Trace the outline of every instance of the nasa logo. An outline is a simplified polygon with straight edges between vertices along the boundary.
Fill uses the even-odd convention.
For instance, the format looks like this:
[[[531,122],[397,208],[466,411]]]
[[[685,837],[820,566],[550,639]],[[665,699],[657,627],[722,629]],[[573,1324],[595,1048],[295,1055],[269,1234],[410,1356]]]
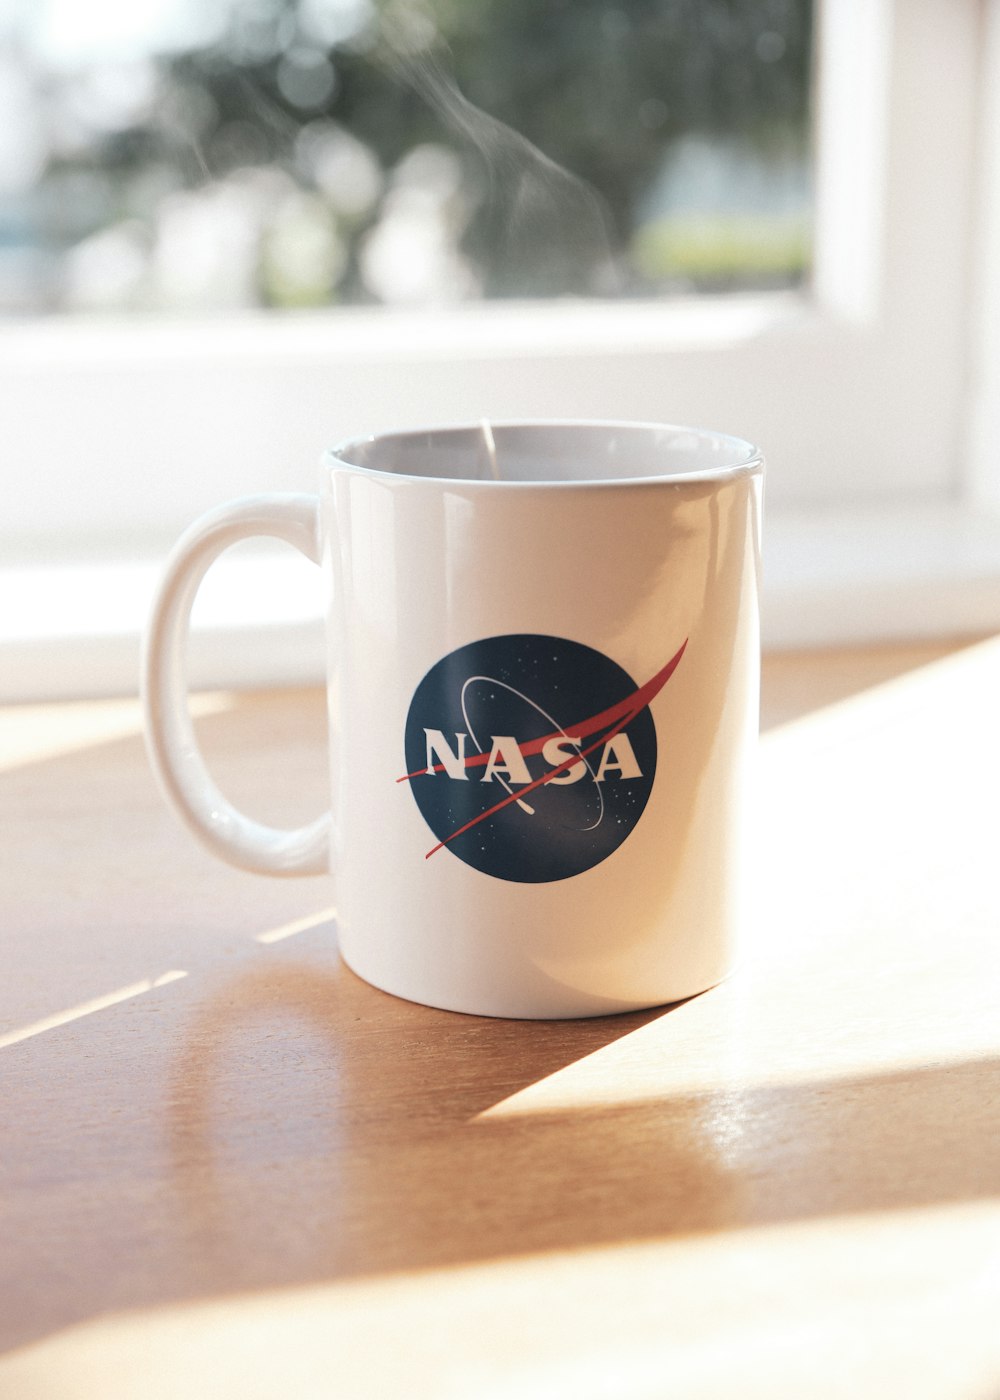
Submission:
[[[657,737],[649,706],[680,662],[686,642],[655,676],[639,686],[620,666],[595,649],[567,639],[533,634],[514,634],[489,638],[463,646],[437,662],[418,685],[410,704],[405,731],[405,775],[397,781],[408,784],[420,811],[437,840],[426,858],[446,849],[479,871],[500,879],[528,883],[556,881],[580,874],[606,859],[629,837],[647,805],[656,772]]]

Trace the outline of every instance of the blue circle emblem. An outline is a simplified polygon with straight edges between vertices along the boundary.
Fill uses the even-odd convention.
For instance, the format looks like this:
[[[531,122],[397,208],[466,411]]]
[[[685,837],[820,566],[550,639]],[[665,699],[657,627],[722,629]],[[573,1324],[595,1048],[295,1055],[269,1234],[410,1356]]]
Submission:
[[[524,883],[550,882],[575,876],[609,858],[631,834],[646,807],[656,774],[657,738],[649,704],[678,663],[684,648],[656,675],[640,686],[623,668],[596,649],[562,638],[532,634],[514,634],[488,638],[463,646],[435,663],[417,686],[408,711],[405,734],[405,780],[436,841],[426,858],[448,859],[446,851],[487,876]]]

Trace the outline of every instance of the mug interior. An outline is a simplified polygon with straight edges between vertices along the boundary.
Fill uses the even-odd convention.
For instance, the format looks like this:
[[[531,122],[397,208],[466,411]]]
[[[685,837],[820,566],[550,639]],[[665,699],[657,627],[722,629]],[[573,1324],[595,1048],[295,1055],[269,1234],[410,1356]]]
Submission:
[[[526,483],[576,483],[626,480],[716,478],[752,471],[762,463],[758,449],[743,440],[720,433],[666,425],[606,422],[488,423],[382,434],[349,442],[327,454],[328,464],[349,466],[380,473],[426,479]]]

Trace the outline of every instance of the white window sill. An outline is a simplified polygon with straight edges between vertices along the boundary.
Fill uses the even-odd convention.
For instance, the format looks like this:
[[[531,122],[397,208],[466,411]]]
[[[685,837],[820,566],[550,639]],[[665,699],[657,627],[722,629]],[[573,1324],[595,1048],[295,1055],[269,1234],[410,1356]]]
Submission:
[[[763,601],[763,643],[772,650],[977,635],[1000,629],[1000,515],[952,503],[931,502],[921,505],[869,506],[847,511],[765,513]]]
[[[868,507],[850,512],[771,513],[766,520],[763,591],[763,642],[773,650],[978,634],[1000,629],[1000,515],[974,514],[957,506],[937,504],[920,507]],[[113,562],[28,564],[0,569],[0,702],[135,694],[141,633],[163,562],[161,558]],[[314,567],[289,552],[238,550],[223,558],[208,576],[197,604],[189,654],[189,673],[193,690],[316,683],[322,679],[324,662],[319,579]]]

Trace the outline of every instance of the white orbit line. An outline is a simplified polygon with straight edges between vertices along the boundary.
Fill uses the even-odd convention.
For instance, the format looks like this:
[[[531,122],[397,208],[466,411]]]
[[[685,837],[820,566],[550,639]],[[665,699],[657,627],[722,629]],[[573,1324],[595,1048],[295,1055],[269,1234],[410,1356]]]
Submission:
[[[558,722],[533,700],[515,688],[494,678],[482,675],[470,676],[463,685],[460,700],[463,718],[479,754],[485,752],[478,740],[469,717],[466,705],[466,691],[473,682],[479,681],[499,687],[521,699],[538,713],[561,734],[568,743],[572,743],[570,737]],[[581,752],[578,756],[580,761],[584,763],[594,782],[600,805],[600,810],[596,821],[590,825],[579,828],[580,832],[592,830],[601,824],[605,811],[602,789],[586,756]],[[495,775],[510,796],[514,796],[518,805],[530,815],[535,815],[535,809],[514,794],[509,784],[500,775]]]
[[[474,681],[478,680],[497,685],[509,690],[513,689],[496,680],[483,676],[475,676],[467,679],[463,686],[461,694],[461,705],[464,721],[468,728],[476,748],[481,755],[484,751],[473,729],[466,707],[465,696],[467,687]],[[514,797],[518,806],[529,815],[535,815],[535,809],[522,799],[514,794],[512,788],[502,776],[495,775],[510,796]]]

